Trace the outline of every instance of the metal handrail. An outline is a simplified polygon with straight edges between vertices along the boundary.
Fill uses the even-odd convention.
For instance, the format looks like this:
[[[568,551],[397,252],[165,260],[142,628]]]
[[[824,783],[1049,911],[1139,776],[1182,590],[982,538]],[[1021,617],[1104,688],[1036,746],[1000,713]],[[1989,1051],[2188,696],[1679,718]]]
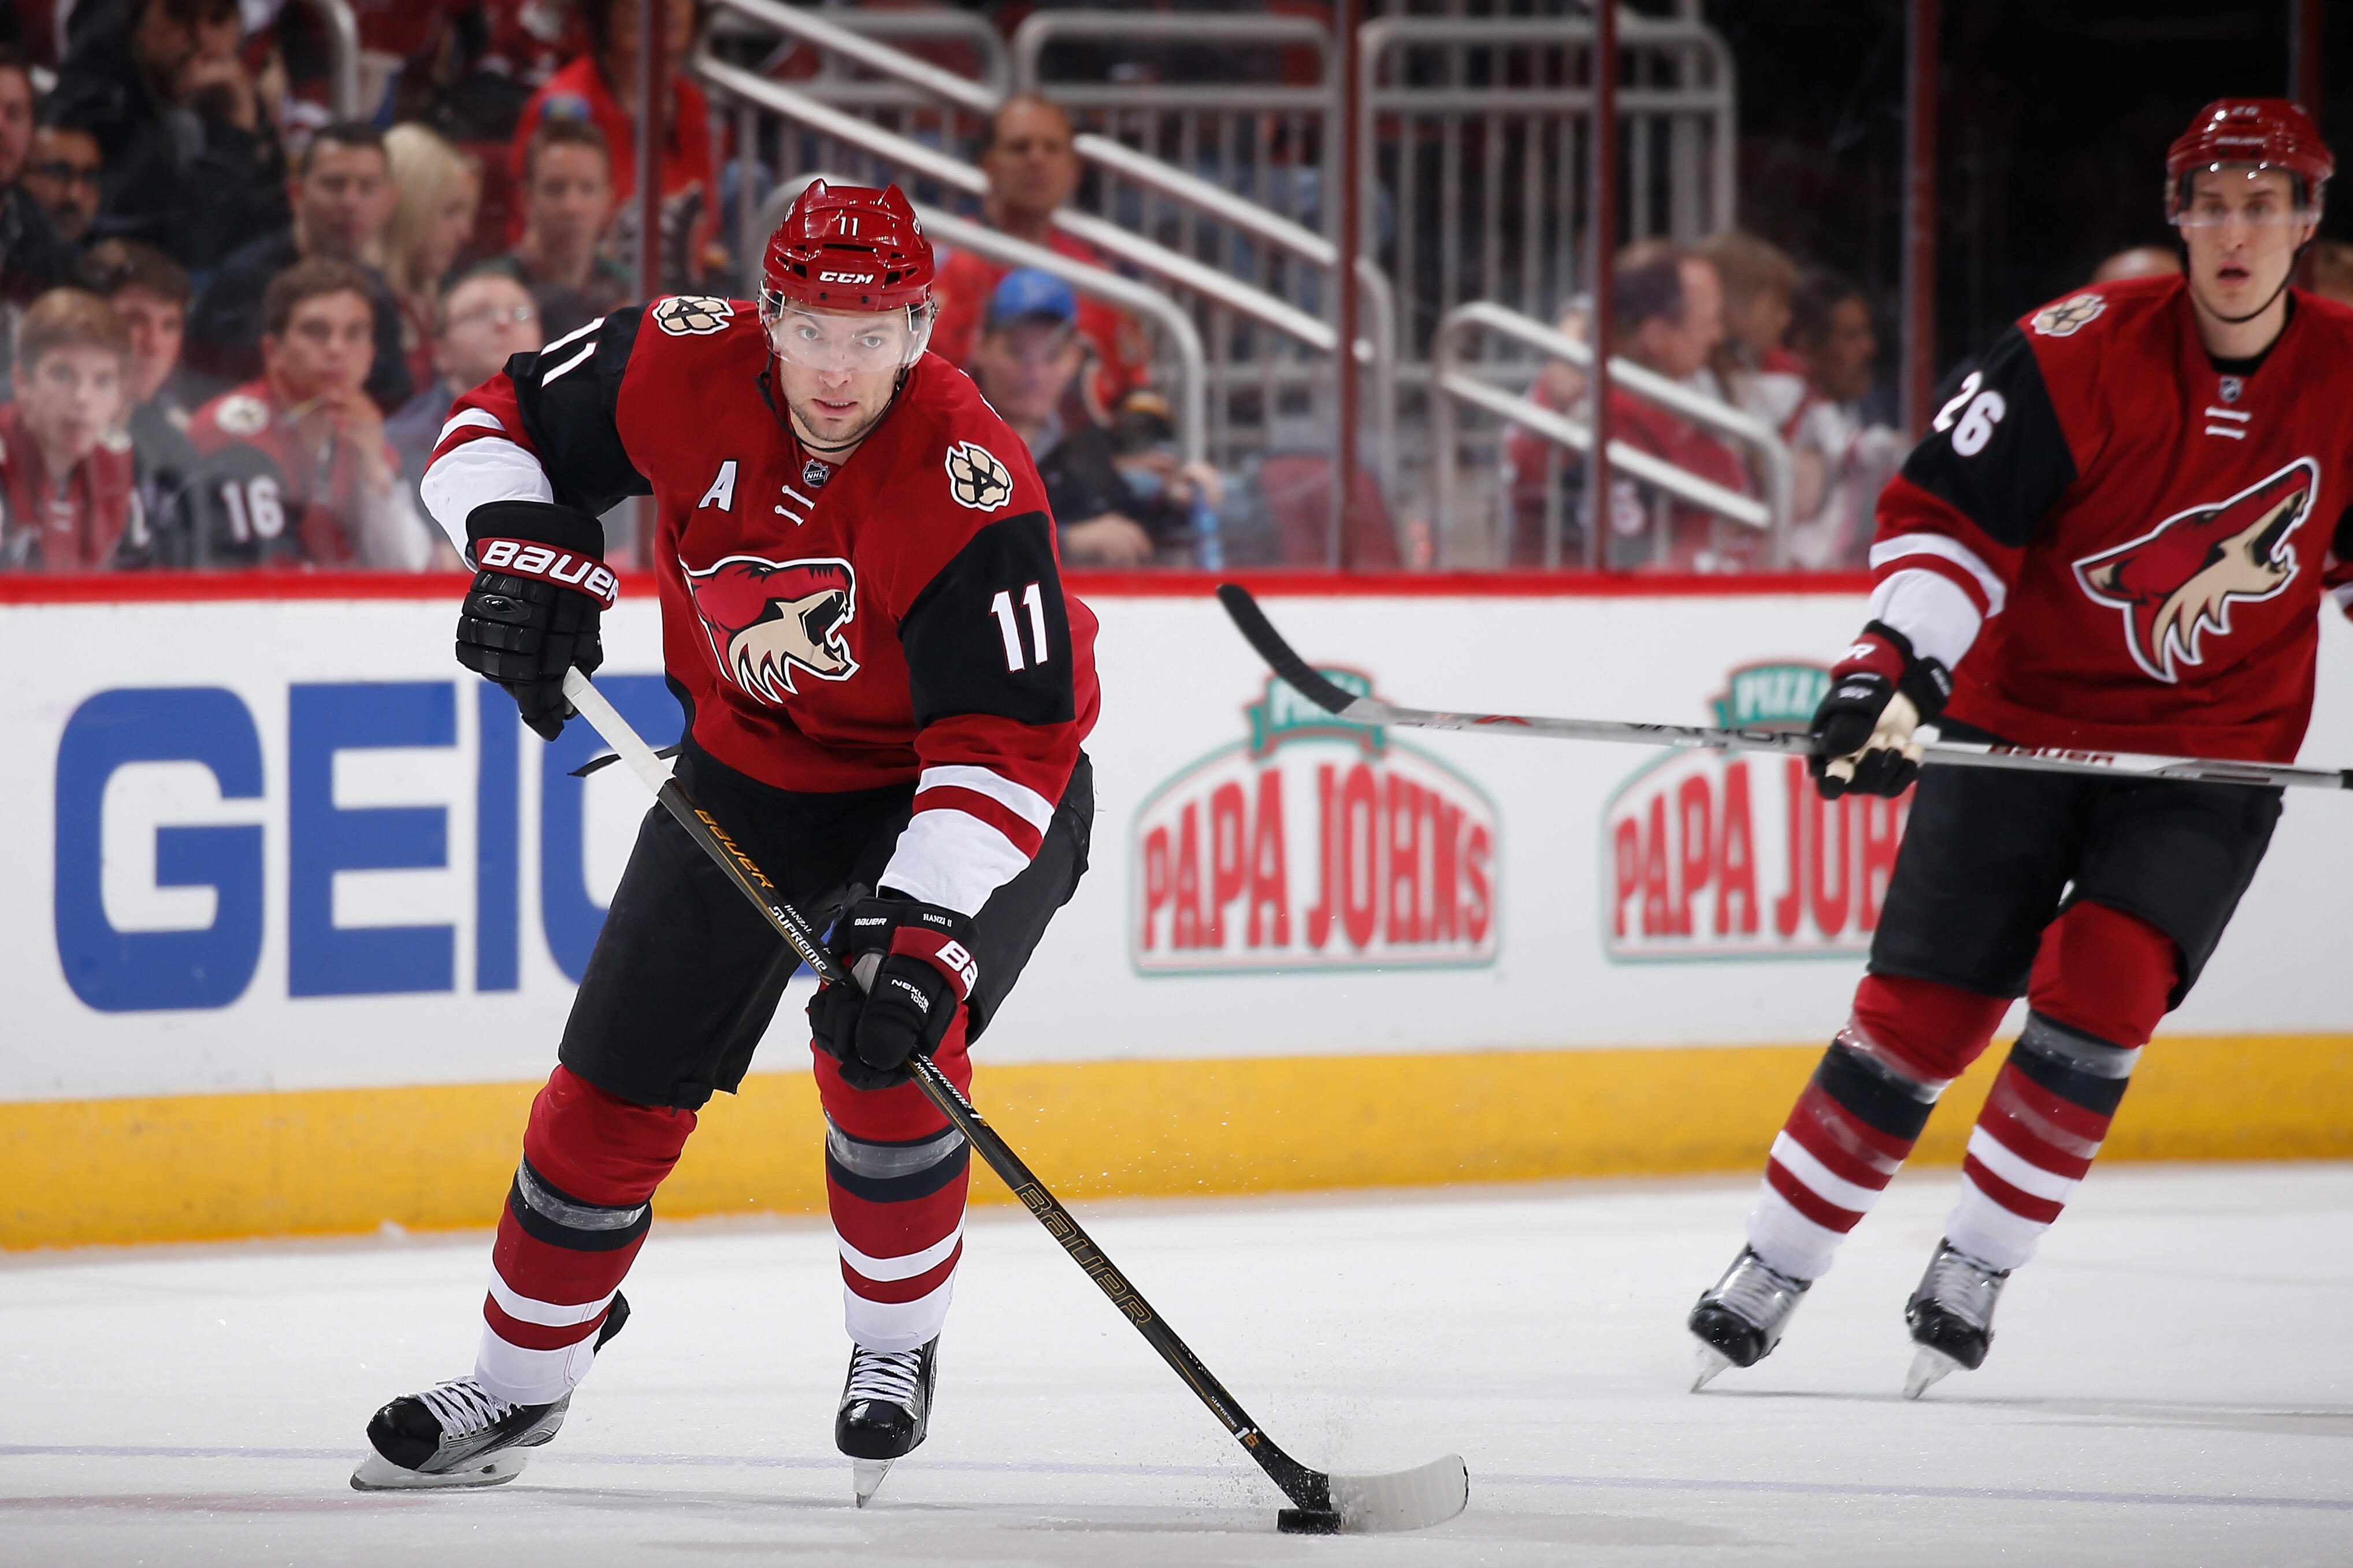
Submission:
[[[1172,403],[1177,444],[1183,462],[1207,460],[1207,356],[1197,328],[1183,309],[1158,292],[1115,273],[1020,240],[928,205],[914,205],[919,222],[946,242],[1012,268],[1031,268],[1058,276],[1079,292],[1154,321],[1166,333],[1176,360],[1177,389]],[[762,203],[762,221],[771,229],[810,182],[821,178],[841,184],[849,183],[838,176],[809,174],[781,183]],[[746,292],[755,294],[760,284],[756,266],[746,264]]]
[[[1414,98],[1410,89],[1383,93],[1378,76],[1388,47],[1394,43],[1482,47],[1517,44],[1556,45],[1593,38],[1591,17],[1525,17],[1392,16],[1367,22],[1359,31],[1360,134],[1370,146],[1375,120],[1386,97]],[[1722,118],[1726,131],[1713,150],[1711,230],[1732,226],[1736,183],[1736,106],[1728,68],[1713,87],[1711,109]],[[1620,6],[1617,25],[1620,49],[1683,44],[1711,50],[1721,48],[1721,38],[1695,16],[1651,17]],[[1591,110],[1591,89],[1563,85],[1538,89],[1479,88],[1476,100],[1482,111]],[[1635,85],[1621,85],[1615,95],[1620,116],[1689,109],[1692,89],[1662,92]],[[1367,163],[1367,180],[1376,178]]]
[[[718,0],[718,9],[734,12],[787,36],[797,37],[929,93],[956,106],[984,115],[994,113],[1004,95],[829,19],[813,10],[772,0]]]
[[[692,65],[701,79],[737,98],[753,102],[878,158],[975,196],[986,194],[987,180],[980,171],[949,155],[828,105],[806,94],[713,57],[706,41],[698,44]],[[1065,208],[1052,216],[1056,228],[1318,351],[1328,354],[1336,349],[1336,331],[1329,325],[1271,294],[1105,220]]]
[[[355,15],[346,0],[302,0],[318,17],[326,30],[329,51],[329,96],[336,120],[356,119],[360,112],[359,34]]]
[[[1700,478],[1613,437],[1608,447],[1611,465],[1722,518],[1767,531],[1768,564],[1777,570],[1786,566],[1793,488],[1793,463],[1788,447],[1771,426],[1614,354],[1609,363],[1609,384],[1757,452],[1766,494],[1761,502]],[[1493,412],[1554,443],[1583,453],[1592,450],[1592,432],[1587,425],[1505,393],[1461,370],[1459,346],[1472,330],[1492,331],[1590,372],[1595,360],[1590,347],[1542,322],[1487,301],[1457,306],[1441,319],[1433,343],[1433,429],[1436,447],[1436,499],[1440,518],[1451,521],[1457,487],[1454,403],[1458,400]]]
[[[1324,24],[1310,17],[1236,14],[1102,12],[1081,10],[1039,10],[1028,16],[1015,30],[1011,44],[1016,90],[1037,91],[1041,53],[1059,33],[1083,32],[1113,18],[1123,37],[1193,43],[1208,35],[1220,40],[1313,47],[1328,61],[1335,41]],[[1268,108],[1331,105],[1332,95],[1325,89],[1261,86],[1250,88],[1253,98]],[[1229,86],[1200,89],[1205,101],[1229,102],[1233,93]],[[1165,83],[1155,89],[1166,104],[1170,89]]]

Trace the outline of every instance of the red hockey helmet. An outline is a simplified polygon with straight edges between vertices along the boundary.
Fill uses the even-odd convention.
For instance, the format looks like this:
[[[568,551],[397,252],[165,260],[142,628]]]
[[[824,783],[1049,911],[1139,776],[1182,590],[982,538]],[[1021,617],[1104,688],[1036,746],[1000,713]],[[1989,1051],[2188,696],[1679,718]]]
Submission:
[[[2168,153],[2166,210],[2168,222],[2179,222],[2185,206],[2191,174],[2229,166],[2281,170],[2294,177],[2297,208],[2314,214],[2320,208],[2323,188],[2334,171],[2333,157],[2310,117],[2296,103],[2282,99],[2223,99],[2212,102],[2198,112],[2188,130],[2173,142]]]
[[[769,315],[786,302],[833,311],[888,311],[927,303],[936,270],[932,248],[908,200],[895,184],[879,191],[869,187],[830,186],[821,179],[809,182],[767,243],[764,267],[762,305]]]

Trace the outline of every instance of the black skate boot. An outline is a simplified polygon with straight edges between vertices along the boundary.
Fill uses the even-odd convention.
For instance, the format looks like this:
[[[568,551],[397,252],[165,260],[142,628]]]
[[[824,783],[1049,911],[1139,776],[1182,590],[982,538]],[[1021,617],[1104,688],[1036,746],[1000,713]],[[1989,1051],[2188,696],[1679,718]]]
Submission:
[[[571,1395],[540,1405],[516,1405],[496,1398],[471,1376],[445,1382],[424,1393],[396,1398],[379,1409],[367,1426],[372,1450],[350,1478],[353,1489],[362,1490],[485,1487],[509,1482],[522,1471],[532,1448],[549,1443],[562,1426]],[[596,1352],[618,1332],[629,1315],[626,1299],[617,1292],[595,1343]]]
[[[1798,1302],[1811,1284],[1770,1269],[1753,1249],[1745,1247],[1715,1286],[1702,1295],[1687,1319],[1687,1328],[1700,1342],[1694,1393],[1728,1367],[1750,1367],[1775,1349]]]
[[[934,1382],[937,1337],[916,1351],[880,1352],[854,1345],[836,1426],[837,1447],[853,1459],[853,1484],[857,1506],[864,1508],[880,1486],[893,1461],[918,1447],[924,1439]]]
[[[1905,1311],[1917,1351],[1904,1388],[1906,1398],[1917,1399],[1930,1386],[1955,1370],[1977,1370],[1984,1363],[1992,1338],[1990,1320],[2010,1270],[1996,1270],[1953,1247],[1949,1241],[1942,1240]]]

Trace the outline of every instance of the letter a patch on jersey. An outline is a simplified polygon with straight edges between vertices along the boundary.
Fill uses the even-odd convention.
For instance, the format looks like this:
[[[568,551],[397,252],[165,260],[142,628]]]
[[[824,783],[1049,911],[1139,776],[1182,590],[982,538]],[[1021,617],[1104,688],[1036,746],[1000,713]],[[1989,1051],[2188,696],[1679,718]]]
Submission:
[[[976,443],[965,440],[948,447],[944,464],[950,479],[953,498],[960,506],[989,511],[1006,506],[1012,497],[1013,482],[1010,472],[992,453]]]
[[[732,510],[733,500],[738,471],[738,460],[729,458],[723,461],[709,488],[698,502],[696,510],[713,507],[723,511]]]
[[[2231,601],[2266,601],[2282,592],[2300,569],[2290,534],[2310,513],[2320,479],[2316,460],[2304,457],[2223,502],[2184,510],[2126,544],[2074,562],[2074,574],[2088,597],[2122,611],[2127,645],[2136,664],[2155,680],[2178,684],[2179,665],[2204,663],[2203,632],[2219,638],[2231,636]]]
[[[860,668],[843,636],[856,614],[856,575],[849,562],[836,558],[807,558],[781,562],[735,554],[700,571],[680,562],[717,667],[729,680],[762,701],[781,707],[797,689],[796,672],[831,681],[848,680]]]

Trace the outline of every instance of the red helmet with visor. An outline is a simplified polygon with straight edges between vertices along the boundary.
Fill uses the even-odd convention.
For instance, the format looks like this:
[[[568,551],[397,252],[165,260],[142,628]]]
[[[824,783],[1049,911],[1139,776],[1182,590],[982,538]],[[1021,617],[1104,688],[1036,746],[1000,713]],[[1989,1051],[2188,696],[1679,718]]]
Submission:
[[[2191,175],[2229,166],[2254,170],[2277,169],[2293,176],[2296,206],[2304,214],[2316,214],[2322,203],[2323,187],[2334,172],[2333,157],[2312,119],[2295,103],[2280,98],[2215,100],[2198,112],[2188,130],[2170,145],[2167,161],[2166,212],[2168,222],[2179,223],[2187,207]]]
[[[898,187],[830,186],[821,179],[809,182],[769,240],[765,258],[759,310],[775,352],[785,362],[821,370],[868,373],[905,368],[919,359],[929,339],[934,257],[912,205]],[[822,319],[841,314],[870,318],[854,325]]]

